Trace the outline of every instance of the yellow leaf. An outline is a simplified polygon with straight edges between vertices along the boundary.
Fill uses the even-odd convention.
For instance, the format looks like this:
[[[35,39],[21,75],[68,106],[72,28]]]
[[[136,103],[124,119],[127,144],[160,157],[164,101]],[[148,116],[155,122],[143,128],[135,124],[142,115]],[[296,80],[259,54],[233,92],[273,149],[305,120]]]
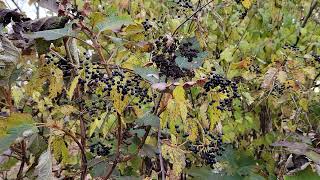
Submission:
[[[121,94],[117,92],[117,91],[114,87],[111,92],[111,97],[113,101],[113,106],[118,113],[121,114],[124,110],[128,104],[129,102],[129,97],[127,96],[124,97],[124,99],[122,99]]]
[[[64,106],[60,106],[54,110],[53,114],[57,113],[58,112],[59,112],[66,116],[71,114],[72,113],[76,112],[77,110],[74,106],[70,105],[62,105]]]
[[[133,106],[133,110],[137,117],[140,118],[144,116],[144,111],[137,106]]]
[[[55,73],[51,76],[50,80],[49,91],[49,98],[51,99],[57,97],[58,93],[60,93],[63,89],[63,74],[62,70],[61,70],[58,68],[54,68],[52,72],[53,73]]]
[[[247,9],[249,9],[250,8],[252,3],[251,0],[242,0],[242,5]]]
[[[43,89],[42,86],[51,75],[50,72],[50,68],[48,67],[42,67],[35,71],[31,79],[28,83],[25,88],[27,94],[31,96],[34,94],[32,93],[36,91],[40,93],[44,90]]]
[[[304,68],[303,69],[304,73],[306,74],[309,79],[314,79],[316,75],[316,71],[315,67],[308,66]]]
[[[200,117],[203,123],[204,122],[207,120],[207,114],[208,104],[207,103],[203,103],[200,107],[199,114]]]
[[[198,127],[196,122],[194,121],[196,120],[190,120],[192,121],[187,121],[188,125],[187,126],[187,131],[189,134],[188,139],[193,142],[195,142],[198,137],[199,133],[198,132]]]
[[[216,108],[217,106],[214,104],[213,106],[209,106],[208,109],[208,115],[210,122],[210,129],[214,129],[215,124],[218,122],[219,122],[221,115],[221,111]]]
[[[71,83],[70,87],[67,93],[67,95],[70,101],[72,99],[74,92],[74,91],[77,86],[79,80],[79,76],[76,76]]]
[[[179,176],[182,171],[185,167],[185,157],[186,159],[184,152],[180,149],[176,147],[172,147],[166,144],[163,144],[162,147],[162,152],[163,158],[168,159],[173,165],[173,171],[175,175],[175,176]]]
[[[166,121],[167,122],[169,123],[170,131],[171,134],[175,134],[176,133],[175,129],[175,125],[179,125],[182,124],[182,121],[180,109],[178,105],[175,101],[171,99],[171,101],[170,99],[167,106],[167,110],[166,110],[168,114]]]
[[[90,22],[92,26],[93,27],[94,27],[99,23],[103,22],[105,20],[105,16],[100,12],[91,12],[93,13],[89,16],[91,17]]]
[[[305,98],[303,98],[299,100],[299,104],[302,108],[304,111],[308,111],[308,100]]]
[[[184,103],[185,101],[185,91],[181,85],[179,86],[178,86],[175,88],[173,92],[173,96],[176,101],[176,102],[180,103]]]
[[[23,97],[24,97],[24,93],[22,89],[17,87],[18,86],[14,86],[13,88],[12,86],[12,96],[14,101],[16,105],[18,105]]]
[[[277,79],[278,79],[280,83],[285,83],[287,79],[287,73],[284,71],[279,71],[278,76],[277,74]]]
[[[69,154],[68,147],[67,149],[65,142],[64,144],[64,140],[60,137],[57,137],[53,138],[52,142],[52,146],[53,154],[56,160],[62,159],[62,163],[66,164],[68,163],[70,159],[68,158],[70,157]]]
[[[187,120],[188,110],[186,104],[187,103],[180,103],[179,102],[178,107],[180,111],[180,115],[182,119],[183,123],[184,122]]]
[[[91,136],[98,127],[100,129],[102,125],[107,114],[107,112],[105,112],[100,115],[100,120],[97,118],[94,119],[94,123],[93,121],[90,125],[89,132],[89,136]]]
[[[185,91],[183,87],[183,86],[179,85],[181,86],[178,86],[174,89],[173,94],[174,99],[177,105],[178,111],[181,117],[182,121],[185,121],[187,118],[188,109],[187,108],[187,103],[185,97]]]
[[[5,118],[0,118],[0,136],[5,135],[7,130],[16,126],[23,124],[29,124],[33,123],[33,120],[31,115],[30,114],[22,113],[12,113],[9,117]]]

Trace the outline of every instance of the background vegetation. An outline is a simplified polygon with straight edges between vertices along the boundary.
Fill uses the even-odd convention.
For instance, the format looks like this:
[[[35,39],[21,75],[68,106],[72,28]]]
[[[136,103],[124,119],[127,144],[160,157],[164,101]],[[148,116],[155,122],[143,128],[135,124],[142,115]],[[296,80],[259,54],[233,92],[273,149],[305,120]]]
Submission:
[[[59,0],[29,0],[29,4],[34,10],[21,8],[19,1],[0,1],[0,148],[0,179],[217,179],[320,179],[320,100],[319,96],[320,38],[320,8],[317,0],[125,0]],[[33,19],[27,16],[33,11]]]

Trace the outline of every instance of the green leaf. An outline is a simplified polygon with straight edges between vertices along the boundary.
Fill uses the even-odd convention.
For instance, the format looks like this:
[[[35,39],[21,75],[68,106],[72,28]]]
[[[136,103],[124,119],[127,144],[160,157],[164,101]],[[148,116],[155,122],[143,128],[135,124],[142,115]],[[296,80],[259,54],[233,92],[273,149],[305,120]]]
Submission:
[[[96,129],[100,129],[102,125],[103,124],[105,119],[107,115],[107,112],[105,112],[100,115],[100,120],[97,118],[94,119],[94,123],[93,121],[90,125],[89,132],[89,136],[90,136],[94,133]]]
[[[18,68],[20,69],[15,68],[12,72],[9,79],[9,84],[11,84],[15,83],[17,79],[21,76],[23,68]]]
[[[55,40],[64,37],[71,36],[75,36],[76,34],[73,30],[71,24],[73,23],[71,23],[65,27],[60,29],[56,29],[40,31],[34,32],[30,34],[23,34],[23,36],[27,38],[34,39],[42,38],[48,41]]]
[[[22,136],[25,131],[31,130],[32,132],[36,132],[36,128],[33,125],[29,124],[24,124],[8,129],[7,134],[3,137],[0,138],[0,153],[1,153],[6,150],[14,143],[16,139]]]
[[[13,113],[7,118],[0,119],[0,153],[9,148],[11,144],[13,144],[17,138],[23,136],[23,133],[28,130],[32,130],[30,131],[35,132],[37,131],[34,125],[33,126],[33,121],[31,115],[27,114],[19,113]]]
[[[109,16],[111,17],[107,17],[103,22],[97,24],[97,29],[101,32],[107,30],[118,31],[124,25],[128,25],[133,23],[133,22],[130,16]]]
[[[157,70],[153,68],[137,67],[135,68],[134,69],[135,73],[139,75],[144,79],[148,81],[153,84],[160,82],[160,79],[158,70]]]
[[[188,59],[184,57],[178,56],[175,60],[176,63],[180,68],[185,69],[195,69],[201,67],[203,63],[206,56],[207,56],[207,52],[202,52],[200,53],[199,53],[197,58],[193,58],[192,62],[188,62]]]
[[[227,62],[232,62],[233,60],[233,53],[235,49],[233,46],[229,46],[231,47],[227,47],[221,54],[220,57],[221,59],[226,61]]]
[[[44,137],[38,134],[34,134],[30,139],[30,143],[31,142],[29,147],[28,148],[28,149],[34,156],[39,157],[43,151],[44,152],[48,147],[48,144],[44,138],[42,138]]]
[[[146,113],[143,117],[137,120],[136,123],[141,126],[147,126],[149,125],[153,127],[158,128],[160,127],[160,121],[159,117],[155,116],[155,115],[150,113]]]
[[[296,174],[292,176],[287,176],[289,175],[284,176],[284,180],[319,180],[320,178],[320,177],[317,173],[313,172],[310,166],[309,167],[302,171],[297,172]]]
[[[18,160],[14,158],[11,158],[7,159],[4,163],[3,160],[0,164],[0,171],[8,171],[14,166],[17,164]]]
[[[187,174],[191,175],[194,178],[192,179],[210,180],[241,180],[245,178],[238,175],[234,175],[234,176],[223,174],[225,173],[215,173],[211,168],[207,167],[193,167],[191,168],[186,170]]]
[[[104,122],[102,131],[104,136],[108,135],[116,126],[116,116],[114,114],[110,114],[108,117],[108,119]]]
[[[57,137],[52,140],[52,146],[53,154],[56,160],[62,159],[62,163],[66,164],[70,161],[68,148],[67,148],[65,143],[63,139],[61,137]]]
[[[97,158],[92,160],[88,163],[90,164],[88,165],[93,164],[95,165],[92,165],[92,167],[90,171],[91,176],[95,179],[96,178],[106,176],[108,172],[109,172],[112,167],[112,164],[108,161],[103,158]]]
[[[192,37],[190,38],[186,38],[181,41],[181,44],[187,43],[191,43],[191,46],[188,48],[193,49],[199,51],[199,52],[197,55],[197,57],[192,59],[192,62],[188,62],[188,60],[187,58],[182,56],[180,50],[179,49],[176,53],[178,57],[175,60],[176,63],[180,68],[185,69],[195,69],[201,67],[203,63],[205,58],[207,57],[208,53],[202,50],[198,41],[196,37]]]

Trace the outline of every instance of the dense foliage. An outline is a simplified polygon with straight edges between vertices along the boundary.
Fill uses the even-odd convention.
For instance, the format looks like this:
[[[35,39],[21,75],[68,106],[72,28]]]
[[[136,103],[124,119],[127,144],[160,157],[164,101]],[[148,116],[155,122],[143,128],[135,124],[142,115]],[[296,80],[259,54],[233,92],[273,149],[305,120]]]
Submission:
[[[17,9],[10,9],[0,0],[0,108],[0,174],[3,179],[162,179],[319,179],[320,171],[320,100],[319,96],[320,40],[320,3],[316,0],[157,0],[76,0],[44,1],[29,0],[36,4],[51,11],[52,16],[32,20]]]

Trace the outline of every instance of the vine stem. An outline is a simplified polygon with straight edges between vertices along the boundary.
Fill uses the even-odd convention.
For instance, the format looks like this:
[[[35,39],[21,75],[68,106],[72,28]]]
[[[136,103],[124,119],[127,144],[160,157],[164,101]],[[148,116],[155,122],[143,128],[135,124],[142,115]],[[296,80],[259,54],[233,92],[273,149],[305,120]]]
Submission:
[[[161,144],[161,126],[159,126],[158,132],[158,136],[157,138],[158,142],[157,144],[159,152],[159,155],[160,167],[162,179],[165,180],[166,178],[164,164],[162,155]],[[159,109],[161,101],[163,97],[164,93],[162,92],[161,94],[158,102],[153,113],[159,117],[161,112],[158,113],[158,109]],[[159,123],[160,125],[160,122]]]
[[[23,178],[23,172],[24,166],[27,160],[26,155],[26,145],[24,139],[21,143],[21,164],[19,168],[19,170],[17,176],[17,180],[22,180]]]
[[[104,66],[108,75],[108,77],[111,77],[112,75],[111,71],[103,54],[102,50],[102,46],[99,44],[98,39],[99,34],[100,33],[96,34],[91,30],[82,22],[80,22],[81,28],[86,36],[91,40],[93,45],[92,46],[96,51],[97,52],[100,59],[101,64]]]
[[[161,143],[162,145],[161,140],[161,127],[159,127],[158,132],[158,144],[159,156],[160,166],[162,179],[164,180],[166,179],[165,176],[166,178],[164,164],[162,154],[161,145],[162,147]]]
[[[107,175],[105,178],[102,179],[106,180],[109,179],[117,165],[120,161],[120,149],[122,141],[122,127],[121,116],[118,112],[117,114],[117,121],[118,125],[117,125],[118,127],[117,132],[118,130],[117,135],[117,142],[116,153],[116,157],[114,161],[113,162],[112,166]]]
[[[180,28],[194,16],[200,11],[207,6],[212,2],[215,0],[211,0],[205,4],[195,11],[195,12],[185,19],[186,20],[182,22],[175,30],[172,35],[173,36],[175,35]]]
[[[82,117],[80,117],[80,127],[81,141],[81,145],[83,148],[83,150],[85,146],[86,148],[86,126],[85,122],[84,122]],[[87,167],[87,161],[84,149],[81,157],[82,158],[81,169],[81,180],[85,180],[86,178],[88,168]]]
[[[305,27],[308,21],[312,14],[312,13],[316,7],[318,3],[318,0],[313,0],[311,3],[307,16],[303,19],[305,20],[303,21],[301,26],[298,31],[298,35],[296,41],[294,45],[295,46],[297,45],[300,39],[301,31],[301,29]]]
[[[111,177],[112,173],[116,167],[119,162],[125,162],[130,160],[136,156],[142,148],[150,132],[151,128],[151,126],[147,126],[146,128],[146,132],[143,137],[140,144],[139,145],[136,152],[135,153],[125,157],[121,159],[120,156],[120,148],[119,144],[122,142],[121,134],[122,129],[120,132],[121,126],[121,122],[120,115],[118,112],[118,143],[116,153],[116,158],[113,162],[112,166],[108,173],[103,179],[103,180],[107,180]],[[161,100],[162,98],[164,93],[162,92],[153,112],[155,115],[159,116],[159,113],[157,113],[160,106]],[[120,133],[120,137],[119,135]],[[121,141],[119,141],[120,139]],[[163,162],[162,163],[163,165]]]
[[[71,137],[72,140],[73,138],[73,140],[78,146],[80,150],[81,156],[82,165],[83,163],[85,166],[80,165],[83,167],[87,167],[87,161],[85,152],[85,148],[84,147],[74,135],[70,132],[57,126],[48,126],[46,127],[51,128],[59,130],[64,132],[67,136]],[[86,174],[87,170],[88,169],[82,169],[81,172],[81,177],[86,177],[82,174]]]

